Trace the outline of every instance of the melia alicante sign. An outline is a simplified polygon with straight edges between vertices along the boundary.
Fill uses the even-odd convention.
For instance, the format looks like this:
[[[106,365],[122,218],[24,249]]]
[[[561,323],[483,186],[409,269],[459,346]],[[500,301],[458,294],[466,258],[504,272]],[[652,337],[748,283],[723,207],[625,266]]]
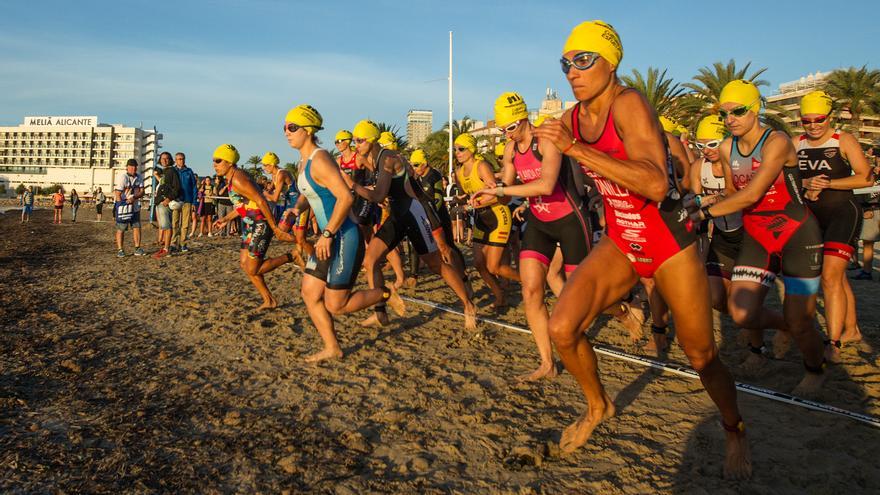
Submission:
[[[80,126],[95,127],[99,124],[97,116],[26,116],[24,119],[24,125],[29,126]]]

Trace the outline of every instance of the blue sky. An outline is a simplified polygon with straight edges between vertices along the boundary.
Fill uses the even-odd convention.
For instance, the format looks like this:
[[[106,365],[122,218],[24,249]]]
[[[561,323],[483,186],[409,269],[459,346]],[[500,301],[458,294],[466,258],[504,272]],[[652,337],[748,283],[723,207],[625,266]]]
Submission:
[[[730,59],[768,69],[764,76],[775,90],[778,84],[814,72],[854,65],[878,67],[878,2],[856,0],[838,4],[814,1],[786,2],[594,2],[446,1],[305,2],[276,0],[191,2],[183,0],[142,3],[105,1],[99,2],[5,1],[0,26],[0,125],[19,125],[24,115],[98,115],[102,123],[155,126],[164,134],[163,149],[186,152],[191,166],[201,173],[209,171],[212,148],[227,141],[236,145],[245,157],[273,150],[288,162],[299,158],[287,145],[279,129],[286,111],[298,103],[310,103],[321,111],[325,119],[324,144],[331,144],[335,131],[366,117],[399,125],[405,131],[405,113],[411,108],[433,109],[435,129],[446,121],[448,31],[455,31],[455,117],[489,118],[495,96],[510,89],[522,93],[531,107],[538,105],[548,85],[568,100],[571,95],[557,62],[568,31],[580,21],[599,18],[616,26],[626,50],[620,73],[652,66],[665,68],[676,81],[687,82],[699,67]]]

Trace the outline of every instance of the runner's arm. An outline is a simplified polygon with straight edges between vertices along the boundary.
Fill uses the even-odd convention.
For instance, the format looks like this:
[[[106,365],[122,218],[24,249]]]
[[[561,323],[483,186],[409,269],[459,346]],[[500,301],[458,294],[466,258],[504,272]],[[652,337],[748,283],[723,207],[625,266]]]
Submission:
[[[325,227],[329,231],[334,234],[338,232],[347,217],[353,203],[353,198],[342,176],[341,170],[336,166],[327,153],[320,153],[314,157],[312,165],[312,176],[318,184],[329,189],[336,199],[336,203]]]
[[[390,154],[390,156],[383,156],[383,163],[377,163],[376,166],[378,170],[378,178],[375,186],[371,189],[355,183],[352,190],[360,196],[374,203],[381,203],[387,196],[390,187],[392,176],[392,172],[388,170],[388,166],[393,170],[395,165],[400,161],[396,154]]]
[[[840,147],[843,158],[848,161],[855,175],[848,177],[836,179],[831,179],[828,188],[838,190],[848,190],[873,186],[872,173],[872,169],[869,164],[857,141],[851,134],[842,132],[840,135]]]

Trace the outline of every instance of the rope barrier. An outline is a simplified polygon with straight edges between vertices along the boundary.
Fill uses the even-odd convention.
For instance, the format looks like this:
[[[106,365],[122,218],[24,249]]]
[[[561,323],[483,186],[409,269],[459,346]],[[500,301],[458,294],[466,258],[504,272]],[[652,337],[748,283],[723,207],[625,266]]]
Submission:
[[[741,382],[735,382],[736,389],[744,393],[808,409],[845,417],[880,429],[880,418],[847,410],[769,389]],[[691,368],[672,363],[666,363],[643,357],[631,355],[612,348],[596,344],[592,344],[594,351],[600,354],[632,363],[668,372],[693,379],[699,379],[698,374]],[[404,300],[454,314],[463,316],[463,312],[434,302],[422,300],[406,296],[401,296]],[[497,320],[477,316],[478,320],[506,329],[527,334],[531,334],[530,330]]]

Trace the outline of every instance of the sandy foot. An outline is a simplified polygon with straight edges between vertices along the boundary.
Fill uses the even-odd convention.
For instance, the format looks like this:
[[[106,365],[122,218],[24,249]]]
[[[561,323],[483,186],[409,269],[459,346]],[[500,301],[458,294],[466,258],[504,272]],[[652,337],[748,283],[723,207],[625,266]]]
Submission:
[[[278,304],[274,297],[269,297],[271,298],[267,301],[263,301],[265,302],[256,309],[259,311],[263,311],[277,308]]]
[[[310,355],[304,358],[305,361],[311,363],[334,359],[340,359],[343,357],[343,353],[341,349],[335,348],[337,349],[324,349],[316,353]]]
[[[787,354],[790,349],[792,344],[792,340],[790,336],[787,332],[781,330],[777,330],[772,340],[773,354],[776,359],[782,359]]]
[[[394,312],[399,316],[403,317],[406,313],[406,307],[405,303],[401,298],[397,292],[397,290],[392,287],[391,289],[391,293],[387,301],[387,305],[391,307]]]
[[[587,411],[574,423],[566,428],[563,432],[560,441],[560,449],[565,453],[570,453],[586,444],[595,428],[603,421],[615,415],[615,407],[606,392],[603,398],[603,404],[596,407],[590,406]]]
[[[745,432],[727,432],[726,450],[723,471],[724,478],[730,480],[744,480],[750,478],[752,474],[752,466],[750,449],[748,443]]]
[[[660,357],[664,353],[668,351],[669,347],[668,336],[665,334],[652,333],[651,337],[643,347],[643,351],[648,354],[655,357]]]
[[[819,374],[807,372],[801,382],[793,389],[792,394],[798,396],[805,398],[812,398],[816,396],[821,389],[826,377],[824,373]]]
[[[862,341],[862,334],[859,327],[857,325],[853,331],[849,331],[845,329],[842,335],[840,340],[843,345],[850,343]]]
[[[360,326],[365,327],[376,327],[387,326],[390,322],[388,318],[387,313],[381,312],[374,312],[371,316],[365,319],[360,322]]]
[[[543,363],[535,370],[530,373],[517,376],[517,381],[524,382],[536,381],[544,378],[551,379],[557,377],[557,371],[554,361],[549,363]]]
[[[468,302],[465,306],[464,311],[465,325],[465,329],[471,331],[476,330],[477,326],[476,313],[476,308],[472,303]]]
[[[644,310],[642,308],[626,303],[623,304],[628,308],[626,314],[616,317],[628,331],[631,339],[634,343],[638,342],[642,339],[643,335],[642,327],[645,320]]]

